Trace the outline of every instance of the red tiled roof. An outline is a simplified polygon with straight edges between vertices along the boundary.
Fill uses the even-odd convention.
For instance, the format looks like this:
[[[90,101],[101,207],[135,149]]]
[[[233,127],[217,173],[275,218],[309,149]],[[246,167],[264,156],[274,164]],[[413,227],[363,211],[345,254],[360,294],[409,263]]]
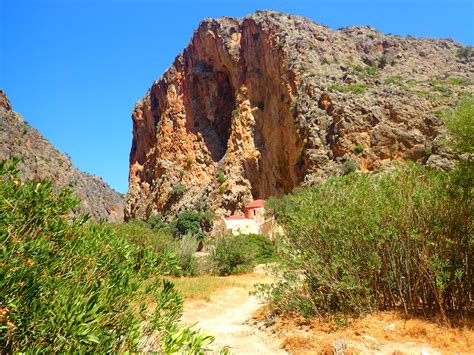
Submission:
[[[237,215],[231,215],[231,216],[224,218],[227,220],[242,220],[247,219],[246,217]]]
[[[255,208],[264,207],[265,202],[266,201],[262,199],[258,199],[253,201],[244,207],[247,209],[251,209]]]

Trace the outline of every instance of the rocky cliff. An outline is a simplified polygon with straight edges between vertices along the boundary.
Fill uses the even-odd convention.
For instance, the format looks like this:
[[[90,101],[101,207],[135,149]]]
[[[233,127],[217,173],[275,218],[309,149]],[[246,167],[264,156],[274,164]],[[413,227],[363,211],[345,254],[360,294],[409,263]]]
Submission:
[[[75,168],[69,158],[59,151],[36,130],[27,124],[20,114],[13,111],[10,103],[4,92],[0,90],[0,159],[7,159],[17,155],[21,160],[18,167],[23,178],[48,178],[52,179],[57,189],[72,185],[76,194],[81,200],[78,211],[89,213],[93,219],[104,219],[110,221],[123,221],[124,198],[120,194],[113,190],[99,177],[84,173]]]
[[[439,117],[442,110],[453,106],[462,94],[473,92],[474,67],[472,59],[461,54],[462,45],[448,39],[426,39],[383,34],[371,27],[351,27],[333,30],[302,17],[269,11],[260,11],[241,19],[232,18],[206,19],[199,26],[188,45],[171,66],[136,105],[133,111],[133,139],[130,157],[129,194],[125,218],[145,218],[155,212],[167,213],[200,206],[209,206],[219,214],[229,214],[251,199],[283,194],[302,184],[313,184],[348,170],[370,171],[389,167],[392,162],[411,160],[441,166],[450,166],[450,155],[441,145],[445,130]]]

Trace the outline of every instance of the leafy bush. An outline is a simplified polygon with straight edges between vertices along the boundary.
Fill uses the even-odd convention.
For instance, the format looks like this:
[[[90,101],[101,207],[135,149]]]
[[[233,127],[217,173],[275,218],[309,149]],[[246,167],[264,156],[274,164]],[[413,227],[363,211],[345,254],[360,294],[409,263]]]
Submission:
[[[364,146],[360,144],[356,145],[354,148],[354,152],[359,154],[363,152],[364,150]]]
[[[445,320],[447,312],[458,312],[464,314],[472,309],[472,294],[473,220],[472,187],[468,198],[445,172],[434,171],[412,164],[399,167],[397,171],[377,176],[366,174],[351,174],[347,176],[332,178],[319,188],[305,188],[285,197],[279,202],[266,203],[267,208],[273,208],[278,221],[285,229],[286,237],[283,255],[289,266],[289,271],[280,283],[270,287],[262,287],[261,291],[270,299],[270,305],[277,311],[296,311],[306,316],[318,315],[329,315],[339,312],[350,312],[359,313],[372,310],[402,308],[407,313],[439,313]]]
[[[13,161],[0,161],[0,285],[0,301],[2,317],[0,324],[0,343],[4,352],[30,352],[93,353],[133,351],[138,350],[140,340],[147,337],[154,337],[164,349],[172,347],[185,351],[193,345],[200,346],[211,340],[189,330],[180,330],[177,325],[182,309],[182,297],[167,280],[152,279],[143,287],[142,282],[157,274],[164,273],[162,260],[149,249],[142,249],[132,244],[116,233],[113,227],[97,224],[86,224],[87,217],[69,218],[70,212],[79,202],[68,189],[55,193],[50,180],[21,182]],[[176,335],[183,332],[187,335],[178,342]],[[152,311],[146,306],[152,301],[156,306]]]
[[[159,259],[161,267],[161,275],[180,275],[182,270],[181,261],[178,257],[178,255],[174,248],[174,239],[168,231],[162,230],[155,231],[151,229],[149,225],[145,222],[137,220],[132,220],[126,223],[122,223],[115,226],[117,233],[120,237],[124,238],[133,244],[137,246],[142,250],[148,249],[155,254],[159,255]]]
[[[347,175],[351,173],[356,172],[358,167],[356,163],[352,160],[348,160],[344,162],[341,168],[342,169],[342,173],[343,175]]]
[[[163,216],[160,214],[156,214],[154,215],[149,217],[146,223],[148,224],[153,231],[165,231],[165,233],[168,229],[168,226],[164,220]]]
[[[225,176],[223,173],[219,173],[217,177],[217,180],[219,184],[223,184],[226,181]]]
[[[453,173],[453,179],[457,185],[461,187],[464,195],[463,199],[472,200],[472,191],[474,184],[474,97],[466,97],[460,101],[454,110],[447,113],[445,117],[445,123],[453,139],[447,142],[451,147],[461,158],[457,164]]]
[[[251,270],[256,256],[255,248],[250,244],[245,242],[245,239],[240,236],[225,236],[217,242],[212,253],[212,258],[214,265],[214,273],[220,276],[225,276],[237,273],[247,272]]]
[[[474,154],[474,97],[466,97],[460,101],[455,109],[447,114],[445,118],[445,122],[451,134],[453,135],[454,139],[448,143],[457,153],[467,153],[471,155]]]
[[[205,237],[205,236],[202,230],[201,223],[203,217],[200,213],[192,211],[184,211],[179,214],[173,222],[173,229],[175,237],[181,238],[185,235],[192,235],[201,242]]]
[[[174,185],[171,191],[170,192],[170,196],[173,197],[178,197],[184,194],[185,190],[185,188],[183,184],[179,183],[175,185]]]
[[[201,273],[199,269],[198,261],[194,255],[198,247],[199,242],[191,235],[184,235],[181,239],[174,241],[173,249],[176,254],[179,261],[179,271],[172,276],[196,276]]]
[[[146,223],[139,221],[131,221],[117,225],[118,234],[124,237],[134,244],[138,245],[142,249],[150,249],[155,253],[160,256],[161,267],[162,271],[161,275],[182,276],[194,276],[200,274],[197,261],[194,254],[198,247],[199,241],[190,234],[186,234],[177,239],[173,237],[170,233],[163,230],[155,231],[150,228]]]
[[[262,263],[272,261],[275,257],[275,248],[272,242],[264,235],[251,234],[249,235],[225,236],[216,242],[212,255],[212,260],[214,264],[214,273],[221,276],[251,271],[253,267],[256,263]]]
[[[239,237],[243,238],[245,243],[251,245],[255,250],[255,263],[263,263],[275,260],[276,255],[276,251],[274,245],[270,239],[264,235],[260,234],[250,234],[248,235],[243,235]]]

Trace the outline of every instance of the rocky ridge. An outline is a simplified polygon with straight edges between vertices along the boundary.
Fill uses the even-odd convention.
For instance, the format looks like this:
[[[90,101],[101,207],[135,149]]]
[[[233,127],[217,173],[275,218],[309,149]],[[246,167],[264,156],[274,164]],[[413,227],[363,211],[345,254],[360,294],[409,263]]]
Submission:
[[[76,194],[81,200],[78,211],[90,214],[94,220],[104,219],[108,221],[123,221],[124,200],[123,196],[109,187],[100,177],[91,175],[80,171],[74,167],[70,159],[58,150],[35,129],[28,125],[20,114],[13,111],[10,102],[4,92],[0,90],[0,159],[7,159],[17,155],[21,160],[17,166],[23,178],[28,179],[37,178],[42,179],[47,178],[51,179],[57,188],[72,186]]]
[[[472,59],[458,55],[462,45],[449,39],[432,39],[386,35],[370,27],[349,27],[336,30],[317,24],[303,17],[270,11],[259,11],[241,19],[232,18],[206,19],[199,26],[188,45],[171,66],[136,105],[133,111],[133,138],[130,156],[129,191],[125,218],[145,218],[157,212],[165,214],[207,206],[221,215],[227,215],[239,209],[250,200],[289,193],[296,186],[316,184],[331,176],[352,170],[371,171],[390,168],[393,162],[411,160],[448,168],[452,163],[452,156],[441,143],[445,137],[445,130],[440,117],[442,111],[453,106],[463,94],[473,94],[474,68]]]

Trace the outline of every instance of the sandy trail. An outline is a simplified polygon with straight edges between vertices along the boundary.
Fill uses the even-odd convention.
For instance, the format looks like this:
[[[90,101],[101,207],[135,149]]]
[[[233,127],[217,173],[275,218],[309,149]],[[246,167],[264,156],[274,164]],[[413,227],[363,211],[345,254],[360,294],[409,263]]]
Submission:
[[[232,287],[220,290],[211,295],[209,301],[193,300],[185,302],[182,322],[187,325],[196,324],[193,329],[199,329],[203,332],[215,336],[216,340],[212,347],[216,349],[227,346],[232,354],[287,354],[284,350],[279,349],[280,341],[269,333],[259,329],[250,322],[252,315],[263,305],[258,298],[249,294],[252,285],[258,282],[264,282],[270,280],[263,274],[242,275],[246,284],[241,287]]]

